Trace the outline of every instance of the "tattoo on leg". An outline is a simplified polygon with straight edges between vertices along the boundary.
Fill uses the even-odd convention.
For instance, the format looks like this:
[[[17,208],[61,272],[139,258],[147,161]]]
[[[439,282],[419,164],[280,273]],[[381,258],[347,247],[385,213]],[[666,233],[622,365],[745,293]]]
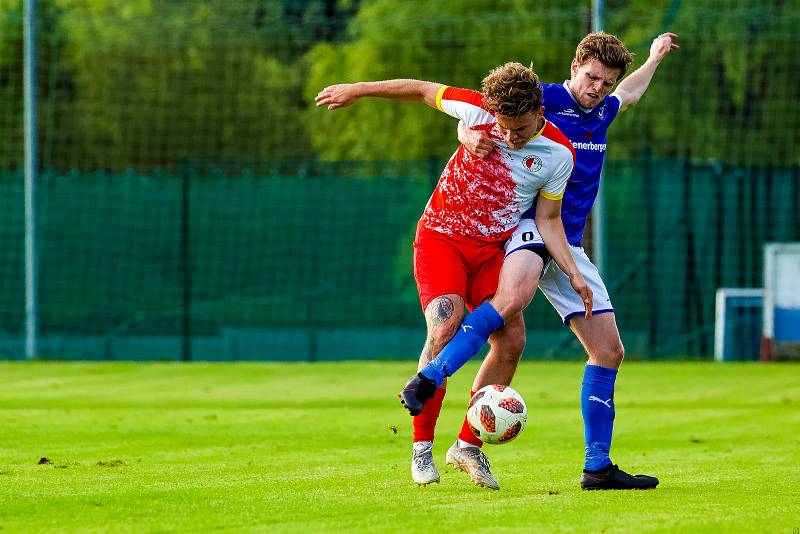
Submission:
[[[432,303],[433,305],[428,308],[429,316],[432,326],[438,326],[442,324],[452,317],[455,308],[452,300],[448,297],[439,297]]]
[[[434,342],[432,337],[428,337],[422,351],[422,359],[426,362],[430,362],[434,357]]]
[[[428,328],[427,338],[421,354],[421,362],[429,362],[436,356],[441,348],[441,340],[436,341],[443,336],[440,327],[453,317],[455,310],[455,306],[451,298],[446,296],[442,296],[437,298],[428,305],[425,312]]]

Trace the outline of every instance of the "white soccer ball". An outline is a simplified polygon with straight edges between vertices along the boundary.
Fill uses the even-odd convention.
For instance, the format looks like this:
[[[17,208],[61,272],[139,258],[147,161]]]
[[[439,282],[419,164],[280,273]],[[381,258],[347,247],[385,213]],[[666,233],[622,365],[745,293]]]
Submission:
[[[486,443],[493,444],[502,444],[511,441],[524,429],[527,419],[527,408],[520,394],[509,386],[495,385],[489,385],[482,388],[475,393],[470,402],[467,413],[467,421],[474,435]]]

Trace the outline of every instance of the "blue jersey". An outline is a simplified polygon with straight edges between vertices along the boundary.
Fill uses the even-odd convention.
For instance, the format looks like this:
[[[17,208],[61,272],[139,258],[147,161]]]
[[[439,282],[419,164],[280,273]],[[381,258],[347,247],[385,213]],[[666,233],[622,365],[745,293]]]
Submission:
[[[619,112],[620,102],[618,97],[609,95],[597,106],[590,110],[582,109],[572,96],[565,84],[542,84],[544,112],[546,119],[556,125],[570,141],[576,152],[576,161],[573,172],[566,186],[562,203],[562,219],[567,239],[571,245],[580,246],[587,218],[598,193],[602,166],[606,149],[606,136],[608,128]],[[535,214],[535,205],[522,217],[533,218]]]

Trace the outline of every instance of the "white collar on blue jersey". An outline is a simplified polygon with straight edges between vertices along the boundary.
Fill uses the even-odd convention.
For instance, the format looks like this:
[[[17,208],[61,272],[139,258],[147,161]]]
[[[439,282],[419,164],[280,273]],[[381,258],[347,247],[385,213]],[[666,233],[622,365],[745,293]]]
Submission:
[[[580,105],[574,97],[568,85],[570,80],[565,80],[563,83],[563,87],[564,87],[568,94],[573,100],[578,107],[585,113],[591,113],[594,108],[585,108],[581,106]]]

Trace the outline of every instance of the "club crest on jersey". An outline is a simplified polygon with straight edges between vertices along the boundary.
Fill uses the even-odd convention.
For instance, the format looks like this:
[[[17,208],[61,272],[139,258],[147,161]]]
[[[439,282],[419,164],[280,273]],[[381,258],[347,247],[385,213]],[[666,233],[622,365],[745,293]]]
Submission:
[[[532,172],[537,172],[542,169],[543,163],[541,158],[536,155],[525,158],[523,162],[526,167]]]

